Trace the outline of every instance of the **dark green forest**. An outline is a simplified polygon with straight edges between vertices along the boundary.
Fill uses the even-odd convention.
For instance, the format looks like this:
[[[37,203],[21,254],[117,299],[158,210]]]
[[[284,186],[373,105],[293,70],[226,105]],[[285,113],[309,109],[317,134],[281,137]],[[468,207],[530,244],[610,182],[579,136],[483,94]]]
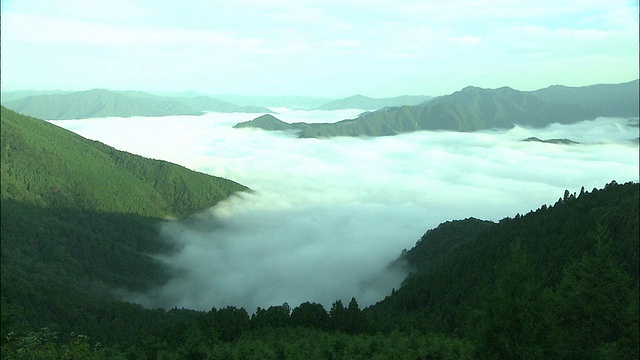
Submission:
[[[148,309],[118,300],[114,289],[144,290],[171,277],[150,255],[174,250],[159,238],[157,226],[167,216],[184,217],[247,188],[230,181],[190,171],[176,165],[128,154],[78,136],[37,119],[26,117],[2,108],[2,174],[1,343],[3,359],[503,359],[638,359],[639,219],[640,186],[636,183],[619,184],[613,181],[599,189],[560,194],[557,202],[495,223],[472,218],[446,222],[426,232],[411,249],[404,250],[390,266],[404,268],[409,274],[401,286],[376,304],[362,309],[356,299],[336,299],[330,308],[310,301],[299,305],[275,304],[265,309],[245,309],[232,306],[202,311],[183,309]]]

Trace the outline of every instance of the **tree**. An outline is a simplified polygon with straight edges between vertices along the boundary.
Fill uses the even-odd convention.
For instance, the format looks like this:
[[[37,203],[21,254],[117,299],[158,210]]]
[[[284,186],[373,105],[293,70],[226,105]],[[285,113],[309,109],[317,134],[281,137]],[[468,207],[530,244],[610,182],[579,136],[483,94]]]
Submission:
[[[577,357],[588,359],[624,355],[638,358],[638,321],[637,300],[633,294],[633,284],[629,276],[624,273],[614,259],[610,239],[605,228],[598,223],[594,236],[594,248],[592,253],[586,253],[565,267],[558,293],[560,299],[559,314],[571,352]],[[635,353],[634,357],[629,352]]]
[[[333,303],[329,313],[331,321],[331,326],[334,330],[343,331],[346,326],[347,320],[347,312],[341,300],[338,300]]]
[[[493,287],[485,290],[483,305],[477,319],[477,339],[482,358],[509,359],[523,359],[554,358],[555,324],[552,311],[552,294],[541,287],[536,278],[537,270],[523,248],[519,239],[510,245],[510,253],[504,265],[498,268],[498,273]]]
[[[241,334],[249,329],[249,316],[244,308],[237,308],[233,306],[228,306],[217,311],[216,318],[217,333],[219,334],[221,340],[228,342],[236,340]]]
[[[290,307],[286,301],[283,305],[277,306],[270,306],[267,310],[258,307],[255,313],[251,318],[251,325],[253,328],[276,327],[284,327],[289,324],[290,314]]]
[[[328,328],[330,319],[329,315],[321,304],[305,302],[301,304],[292,311],[291,316],[291,321],[293,325],[311,327],[324,330]]]

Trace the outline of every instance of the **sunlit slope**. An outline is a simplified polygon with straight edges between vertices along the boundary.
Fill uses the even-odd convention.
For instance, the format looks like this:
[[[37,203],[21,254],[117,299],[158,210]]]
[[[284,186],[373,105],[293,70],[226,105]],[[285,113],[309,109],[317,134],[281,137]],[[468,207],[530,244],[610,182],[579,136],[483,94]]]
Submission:
[[[91,308],[97,304],[88,298],[109,299],[114,289],[144,289],[168,279],[167,270],[151,255],[172,250],[161,238],[157,227],[165,216],[184,216],[211,206],[246,187],[229,180],[198,173],[168,162],[148,159],[114,149],[101,143],[89,140],[41,120],[23,116],[2,107],[1,120],[1,178],[2,296],[7,305],[25,309],[24,320],[35,326],[45,326],[49,323],[69,324],[83,316],[77,312],[78,307]]]
[[[183,167],[168,162],[149,159],[117,150],[101,143],[89,140],[44,121],[20,115],[2,107],[2,198],[16,200],[43,207],[68,207],[160,217],[168,215],[182,215],[211,206],[236,191],[245,190],[243,186],[229,180],[191,171]]]

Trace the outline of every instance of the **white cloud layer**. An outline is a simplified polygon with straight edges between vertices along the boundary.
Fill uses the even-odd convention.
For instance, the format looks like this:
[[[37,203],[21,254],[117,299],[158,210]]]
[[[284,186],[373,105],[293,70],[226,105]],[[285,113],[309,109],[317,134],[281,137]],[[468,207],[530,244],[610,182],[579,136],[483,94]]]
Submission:
[[[249,311],[287,302],[293,306],[305,301],[320,302],[327,308],[337,299],[349,300],[354,295],[364,307],[378,301],[400,284],[403,274],[391,274],[385,268],[404,248],[411,248],[424,232],[444,221],[472,217],[496,221],[554,203],[566,189],[577,193],[582,185],[588,190],[600,188],[610,181],[638,181],[638,127],[627,127],[627,119],[601,119],[570,125],[553,125],[543,129],[518,128],[474,133],[419,132],[390,137],[368,138],[296,139],[291,133],[231,128],[233,124],[253,118],[253,114],[223,114],[212,113],[200,117],[118,118],[60,121],[52,122],[89,138],[102,141],[117,148],[150,157],[168,160],[201,171],[235,180],[252,188],[256,192],[240,194],[189,220],[169,222],[161,227],[164,237],[182,245],[181,252],[161,259],[178,274],[164,286],[147,294],[130,295],[132,299],[148,306],[183,307],[206,310],[227,305],[243,306]],[[280,109],[282,118],[290,122],[328,119],[334,121],[350,112],[295,112]],[[531,136],[542,138],[568,138],[584,144],[569,146],[520,141]]]

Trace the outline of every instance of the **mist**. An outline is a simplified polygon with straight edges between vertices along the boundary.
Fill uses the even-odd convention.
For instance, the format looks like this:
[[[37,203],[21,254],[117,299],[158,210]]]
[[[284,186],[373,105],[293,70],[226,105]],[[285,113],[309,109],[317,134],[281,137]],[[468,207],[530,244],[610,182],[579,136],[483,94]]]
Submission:
[[[201,213],[181,221],[167,221],[161,225],[161,235],[181,249],[173,255],[157,257],[176,274],[164,285],[145,294],[127,294],[127,299],[151,307],[181,307],[202,310],[231,305],[243,307],[251,313],[259,306],[263,308],[288,302],[292,307],[306,301],[321,303],[328,309],[335,300],[349,301],[354,296],[362,307],[375,303],[400,285],[405,275],[386,266],[405,249],[410,249],[426,231],[445,221],[472,217],[496,221],[555,203],[567,188],[571,193],[602,187],[610,181],[638,181],[638,127],[629,126],[628,119],[602,118],[570,125],[552,125],[542,129],[516,128],[470,133],[438,132],[418,132],[389,137],[365,138],[297,139],[294,133],[231,128],[236,123],[253,119],[256,114],[226,114],[211,113],[201,116],[110,118],[51,122],[87,137],[142,156],[170,161],[198,171],[231,179],[251,188],[253,192],[240,193]],[[288,122],[332,122],[357,116],[363,110],[323,111],[297,111],[278,109],[278,118]],[[521,141],[534,136],[541,139],[566,138],[582,143],[578,145],[561,145]]]

